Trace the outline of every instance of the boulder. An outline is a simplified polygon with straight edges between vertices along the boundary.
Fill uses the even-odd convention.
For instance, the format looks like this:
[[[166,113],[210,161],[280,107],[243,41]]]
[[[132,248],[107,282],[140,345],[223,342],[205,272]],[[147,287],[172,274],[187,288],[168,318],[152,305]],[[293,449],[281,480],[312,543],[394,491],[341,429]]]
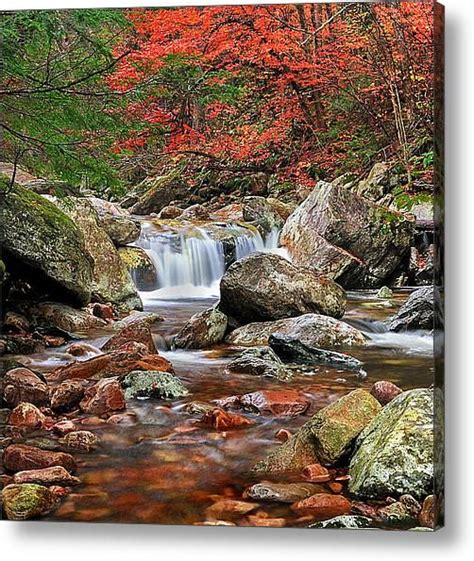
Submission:
[[[183,211],[180,207],[172,205],[168,205],[163,208],[158,214],[158,218],[161,219],[174,219],[180,217]]]
[[[64,212],[71,218],[82,233],[85,241],[85,253],[93,262],[93,275],[91,285],[92,299],[98,302],[115,304],[124,310],[137,309],[142,309],[142,304],[128,271],[121,259],[113,243],[100,223],[98,215],[86,198],[73,198],[69,197],[56,202]]]
[[[49,488],[35,484],[12,484],[5,487],[1,493],[4,511],[8,520],[22,521],[39,517],[48,513],[58,506],[59,502],[57,495],[51,492]]]
[[[187,396],[189,392],[182,382],[174,375],[168,372],[152,371],[142,372],[144,371],[132,371],[122,380],[122,385],[125,389],[125,399],[144,398],[142,397],[161,399],[177,399]]]
[[[56,466],[61,466],[71,473],[75,473],[76,463],[74,459],[71,455],[66,453],[40,449],[36,447],[19,444],[12,444],[5,449],[3,456],[3,465],[8,471],[15,472],[40,469]]]
[[[367,199],[375,202],[380,201],[383,197],[391,192],[399,183],[399,177],[391,169],[390,165],[385,162],[379,162],[374,165],[369,174],[368,177],[360,181],[354,191],[359,195]]]
[[[85,391],[84,397],[80,403],[80,408],[86,413],[94,415],[99,415],[110,414],[117,411],[120,411],[126,408],[126,404],[123,391],[118,381],[109,377],[100,381]]]
[[[188,220],[205,221],[210,219],[209,211],[206,207],[200,204],[195,204],[183,210],[179,218],[184,220]]]
[[[415,330],[430,330],[434,329],[434,289],[432,286],[419,289],[413,292],[405,303],[401,307],[397,315],[390,320],[388,324],[389,330],[397,332]]]
[[[28,308],[28,316],[38,325],[51,326],[70,333],[82,332],[107,326],[107,322],[84,309],[76,309],[64,304],[53,302],[42,302]]]
[[[293,483],[277,483],[268,481],[264,481],[253,485],[246,490],[244,494],[244,498],[250,498],[257,501],[284,503],[293,503],[302,500],[322,491],[322,487],[316,484],[303,482]]]
[[[51,393],[51,408],[58,413],[69,411],[78,407],[81,400],[83,399],[85,390],[83,382],[79,380],[66,380],[57,386]]]
[[[339,318],[343,316],[346,304],[345,292],[341,287],[326,277],[307,270],[298,268],[285,259],[277,255],[257,252],[242,259],[230,266],[222,278],[220,286],[221,298],[219,305],[220,310],[242,324],[258,321],[274,320],[297,316],[308,313],[318,313]]]
[[[309,196],[288,219],[283,229],[280,241],[283,246],[287,248],[295,265],[308,266],[329,276],[346,288],[361,288],[380,287],[387,281],[408,254],[413,238],[415,225],[413,220],[399,213],[373,203],[340,185],[320,182]]]
[[[145,180],[137,187],[136,191],[142,193],[130,209],[131,214],[142,215],[148,215],[152,213],[159,213],[162,209],[170,204],[173,200],[177,200],[186,197],[188,188],[185,182],[180,179],[179,175],[176,170],[165,176]]]
[[[114,244],[118,247],[125,246],[136,241],[140,235],[140,225],[137,221],[125,216],[116,216],[107,216],[100,219],[100,224]]]
[[[0,180],[0,191],[3,199],[0,236],[2,240],[2,257],[10,272],[30,281],[32,285],[38,287],[44,295],[48,294],[62,299],[69,300],[78,305],[85,305],[90,301],[93,270],[93,263],[86,249],[83,233],[76,223],[56,206],[45,198],[16,184],[9,190]]]
[[[285,367],[277,355],[269,347],[257,347],[246,350],[227,364],[226,370],[231,373],[246,374],[257,376],[263,376],[277,379],[281,381],[287,381],[292,377],[292,373]]]
[[[98,443],[98,439],[96,435],[89,431],[72,431],[67,434],[63,439],[63,443],[68,449],[72,449],[81,451],[85,452],[89,452],[95,448]]]
[[[270,415],[276,417],[294,417],[305,413],[310,406],[310,402],[301,394],[294,390],[272,390],[262,390],[242,395],[239,399],[239,403],[241,407],[249,411],[263,415]]]
[[[290,335],[276,333],[269,336],[269,345],[283,361],[292,363],[313,365],[318,364],[327,365],[335,368],[342,369],[360,370],[364,366],[362,362],[349,355],[342,353],[320,349],[304,343]]]
[[[143,321],[138,319],[138,320],[126,325],[116,333],[103,345],[101,351],[106,352],[115,351],[121,348],[125,344],[131,342],[143,344],[146,348],[149,354],[153,354],[157,352],[151,333],[150,326],[147,321]]]
[[[49,392],[46,383],[37,375],[27,368],[20,367],[7,372],[3,380],[3,399],[9,407],[13,408],[22,402],[27,402],[38,406],[49,405]]]
[[[383,409],[372,421],[360,435],[357,441],[349,472],[350,477],[349,490],[354,496],[366,498],[383,498],[393,495],[411,494],[415,499],[429,495],[433,488],[434,457],[433,452],[434,439],[433,422],[433,394],[432,390],[418,389],[402,393],[387,405]]]
[[[349,453],[355,440],[360,433],[374,418],[381,409],[380,405],[366,390],[358,389],[343,397],[318,412],[298,431],[264,460],[260,462],[254,467],[254,471],[267,473],[290,472],[298,472],[308,465],[321,462],[328,465],[334,464]]]
[[[30,429],[38,429],[42,427],[46,419],[43,413],[34,405],[30,403],[22,402],[17,405],[12,411],[8,420],[8,424],[11,426]]]
[[[80,484],[80,480],[76,477],[72,476],[63,466],[55,466],[41,469],[29,470],[17,472],[13,477],[13,482],[17,484],[32,483],[47,486],[55,485],[66,486],[71,486]]]
[[[251,223],[257,227],[261,234],[266,235],[274,229],[280,230],[284,224],[284,220],[278,212],[276,211],[275,206],[269,203],[267,199],[263,197],[254,196],[252,197],[245,197],[243,201],[242,212],[244,221]]]
[[[330,317],[317,314],[305,314],[301,316],[270,322],[262,322],[250,323],[240,327],[231,332],[226,338],[226,343],[242,346],[268,345],[270,334],[288,334],[305,344],[320,348],[331,348],[339,346],[366,345],[368,340],[361,332],[348,324]]]
[[[220,343],[224,338],[227,328],[228,321],[227,316],[214,307],[193,315],[179,332],[174,339],[174,344],[176,348],[205,348]]]
[[[130,274],[138,290],[143,291],[151,291],[157,288],[158,284],[158,278],[156,269],[150,257],[143,248],[137,247],[128,246],[118,248],[119,255]]]

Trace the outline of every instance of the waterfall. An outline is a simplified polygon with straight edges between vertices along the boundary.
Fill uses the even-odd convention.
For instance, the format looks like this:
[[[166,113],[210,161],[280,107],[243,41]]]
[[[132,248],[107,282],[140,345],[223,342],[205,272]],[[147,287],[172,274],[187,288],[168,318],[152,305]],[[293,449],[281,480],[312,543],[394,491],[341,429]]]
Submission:
[[[272,251],[278,248],[279,232],[276,228],[264,239],[258,231],[233,224],[215,224],[208,227],[186,226],[161,230],[148,221],[142,225],[141,234],[135,245],[145,250],[155,267],[157,283],[153,290],[144,294],[145,299],[181,299],[205,297],[217,297],[219,293],[219,284],[229,261],[238,260],[256,251]]]

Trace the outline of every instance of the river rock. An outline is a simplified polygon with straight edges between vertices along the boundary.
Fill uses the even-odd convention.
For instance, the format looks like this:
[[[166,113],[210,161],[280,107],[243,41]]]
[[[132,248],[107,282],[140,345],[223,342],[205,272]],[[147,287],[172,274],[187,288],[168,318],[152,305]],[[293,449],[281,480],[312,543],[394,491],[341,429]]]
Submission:
[[[45,416],[36,406],[31,403],[22,402],[15,407],[9,416],[8,423],[10,426],[19,427],[30,429],[37,429],[41,428],[46,420]]]
[[[174,375],[168,372],[152,371],[145,372],[141,371],[132,371],[123,379],[122,384],[125,389],[125,399],[133,399],[143,397],[161,399],[177,399],[187,396],[189,392],[182,382]]]
[[[55,466],[41,469],[29,470],[17,472],[13,477],[13,482],[17,484],[32,483],[47,486],[55,485],[64,486],[71,486],[80,484],[80,480],[76,477],[72,476],[63,466]]]
[[[390,331],[395,331],[397,332],[422,329],[427,330],[434,330],[434,290],[432,286],[418,289],[412,293],[408,299],[401,307],[397,315],[390,320],[388,326]]]
[[[125,344],[131,342],[140,343],[145,346],[149,354],[153,354],[157,352],[152,336],[149,324],[145,321],[138,320],[124,327],[116,333],[103,345],[101,350],[104,352],[108,352],[120,349]]]
[[[56,201],[61,209],[71,218],[82,233],[85,241],[85,254],[89,256],[93,263],[93,275],[91,285],[92,299],[98,302],[115,304],[124,310],[137,309],[142,309],[142,304],[132,280],[115,247],[105,230],[101,227],[98,215],[86,198],[73,198],[69,197]]]
[[[64,304],[53,302],[43,302],[28,308],[28,315],[36,324],[56,327],[67,332],[85,332],[89,330],[104,327],[107,322],[91,313],[87,310],[76,309]]]
[[[3,456],[3,466],[9,471],[14,472],[47,468],[55,466],[61,466],[73,474],[76,468],[76,463],[74,459],[70,454],[41,449],[36,447],[20,444],[12,444],[5,449]]]
[[[8,520],[21,521],[39,517],[51,512],[59,503],[58,497],[54,494],[48,488],[41,485],[33,484],[11,484],[4,488],[1,493],[4,511]]]
[[[118,381],[110,378],[106,378],[93,385],[85,391],[84,397],[80,403],[80,408],[86,413],[94,415],[99,415],[110,414],[117,411],[120,411],[126,408],[126,404],[123,391]]]
[[[158,285],[158,279],[156,270],[152,260],[145,250],[139,247],[126,246],[128,247],[118,247],[119,255],[133,279],[139,291],[150,291],[155,289]]]
[[[198,313],[192,316],[176,336],[174,339],[174,345],[178,348],[205,348],[220,343],[224,338],[227,329],[228,321],[227,316],[214,307]]]
[[[366,529],[372,527],[372,520],[368,517],[353,515],[342,515],[323,521],[314,523],[310,525],[310,528],[331,529]]]
[[[262,322],[250,323],[234,330],[226,337],[226,342],[233,345],[246,346],[268,345],[268,341],[271,334],[288,334],[306,344],[320,348],[331,348],[339,346],[367,345],[367,338],[358,330],[346,323],[330,317],[317,314],[305,314],[298,317],[279,320],[271,322]]]
[[[431,390],[417,389],[403,393],[385,406],[360,435],[357,441],[355,451],[351,461],[349,473],[350,477],[349,490],[354,496],[366,498],[382,498],[392,495],[410,494],[416,498],[428,495],[433,487],[433,472],[434,468],[433,445],[434,441],[433,428],[433,394]]]
[[[89,431],[84,431],[73,431],[68,433],[63,439],[63,443],[67,448],[81,451],[85,452],[89,452],[95,448],[98,443],[98,439],[96,435]]]
[[[307,198],[288,219],[282,231],[281,240],[282,245],[287,248],[295,265],[310,267],[329,276],[346,288],[380,287],[388,280],[408,253],[413,238],[415,225],[414,221],[401,214],[373,203],[338,184],[325,183],[321,181]]]
[[[179,218],[185,220],[208,221],[210,217],[208,209],[204,206],[200,204],[196,204],[191,206],[183,210]]]
[[[246,350],[227,364],[226,370],[231,373],[248,374],[255,376],[263,376],[277,379],[281,381],[287,381],[292,377],[292,373],[285,367],[277,355],[269,347],[257,347]]]
[[[63,298],[79,305],[85,305],[90,301],[93,270],[93,263],[86,250],[84,237],[78,225],[56,206],[45,198],[17,184],[7,191],[4,183],[0,179],[0,189],[3,197],[1,231],[3,259],[10,272],[14,271],[41,289],[44,295],[48,294]]]
[[[272,254],[256,252],[240,260],[229,267],[222,279],[220,285],[221,297],[219,309],[242,324],[258,321],[276,320],[314,312],[339,318],[344,314],[346,302],[345,292],[341,287],[326,277],[304,269],[299,269],[282,257]]]
[[[201,418],[199,422],[204,425],[214,428],[214,429],[223,431],[228,430],[245,428],[254,424],[254,422],[244,416],[233,413],[231,413],[219,408],[214,408],[214,409],[206,411]]]
[[[414,498],[409,495],[403,495],[400,500],[393,503],[378,510],[378,518],[384,525],[397,527],[398,528],[403,527],[416,526],[418,522],[418,515],[421,510],[421,506]]]
[[[138,215],[148,215],[154,213],[158,213],[174,200],[179,200],[185,198],[188,193],[188,187],[184,181],[180,179],[180,175],[177,169],[167,175],[156,178],[144,180],[136,189],[138,194],[138,198],[131,208],[130,213]]]
[[[253,223],[263,235],[267,234],[274,229],[280,230],[284,224],[284,220],[278,212],[276,212],[275,207],[270,204],[266,198],[256,196],[244,197],[242,208],[243,219],[247,222]]]
[[[305,413],[310,406],[310,402],[301,394],[294,390],[262,390],[242,395],[239,399],[240,406],[249,411],[263,415],[270,415],[276,417],[294,417]]]
[[[86,343],[76,342],[78,343],[73,343],[67,347],[66,346],[65,352],[70,355],[74,357],[91,357],[99,355],[103,353],[96,347],[92,345]]]
[[[363,365],[362,362],[349,355],[332,351],[320,349],[304,343],[290,335],[274,333],[269,338],[269,342],[270,346],[283,361],[301,364],[310,364],[308,365],[319,364],[327,365],[341,369],[345,369],[360,370]]]
[[[372,387],[370,393],[384,406],[394,399],[403,392],[399,387],[392,383],[387,381],[377,381]]]
[[[295,483],[277,483],[268,481],[264,481],[253,485],[245,491],[244,498],[250,498],[257,501],[275,502],[282,503],[287,503],[291,504],[309,497],[317,493],[322,491],[322,487],[316,484],[303,482]]]
[[[343,496],[324,493],[318,493],[295,503],[290,507],[293,511],[301,515],[309,515],[318,520],[324,520],[333,518],[339,516],[349,514],[351,510],[351,502]]]
[[[439,510],[437,503],[436,497],[433,495],[429,495],[424,501],[420,512],[418,518],[420,526],[427,528],[434,529],[438,526]]]
[[[366,390],[358,389],[343,397],[319,411],[300,429],[287,441],[254,467],[254,471],[266,473],[291,472],[298,472],[309,465],[321,462],[328,465],[334,464],[347,455],[357,437],[361,432],[374,418],[381,409],[380,405]]]
[[[183,211],[184,210],[179,207],[174,205],[168,205],[163,208],[158,214],[158,218],[161,219],[173,219],[177,218],[181,216]]]
[[[134,242],[140,237],[140,225],[137,221],[125,216],[116,216],[107,216],[100,219],[100,224],[114,244],[118,247],[121,247]]]
[[[27,368],[20,367],[7,372],[3,380],[3,399],[9,407],[13,408],[22,402],[26,402],[31,403],[37,406],[49,405],[49,392],[46,383],[37,375]]]

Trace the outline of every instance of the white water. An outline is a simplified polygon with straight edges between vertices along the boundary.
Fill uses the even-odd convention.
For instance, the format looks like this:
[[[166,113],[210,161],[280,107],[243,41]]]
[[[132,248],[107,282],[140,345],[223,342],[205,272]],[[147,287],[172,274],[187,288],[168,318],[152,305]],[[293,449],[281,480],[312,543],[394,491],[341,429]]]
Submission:
[[[184,228],[177,231],[159,231],[150,223],[143,223],[140,239],[134,244],[146,251],[154,265],[157,275],[157,286],[155,290],[140,293],[143,301],[166,300],[177,300],[203,298],[214,298],[219,296],[219,283],[225,271],[225,254],[223,242],[213,238],[212,233],[201,227]],[[235,255],[236,261],[256,251],[278,251],[279,231],[275,229],[264,240],[258,232],[235,225],[223,226],[223,229],[230,229],[238,235],[235,246]]]

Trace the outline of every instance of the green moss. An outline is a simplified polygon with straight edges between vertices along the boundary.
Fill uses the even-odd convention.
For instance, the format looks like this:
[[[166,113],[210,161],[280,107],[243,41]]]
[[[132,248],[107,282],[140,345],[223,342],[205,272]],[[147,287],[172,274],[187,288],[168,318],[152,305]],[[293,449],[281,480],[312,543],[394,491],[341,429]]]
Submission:
[[[133,270],[138,269],[144,270],[153,269],[153,265],[148,255],[143,249],[135,247],[123,247],[118,249],[119,254],[123,262],[126,266],[129,271]]]

